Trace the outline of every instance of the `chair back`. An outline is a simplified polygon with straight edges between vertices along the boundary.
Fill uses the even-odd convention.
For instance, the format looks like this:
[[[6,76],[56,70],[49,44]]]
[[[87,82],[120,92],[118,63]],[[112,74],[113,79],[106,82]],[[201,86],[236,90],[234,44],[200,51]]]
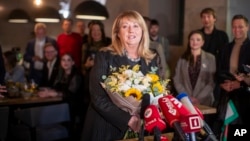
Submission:
[[[58,104],[50,105],[36,107],[28,108],[15,111],[15,116],[23,122],[31,127],[35,127],[45,125],[50,125],[56,123],[58,123],[70,121],[69,107],[67,103],[62,103]]]
[[[43,106],[27,108],[18,110],[17,109],[14,113],[17,119],[18,119],[23,123],[29,126],[30,128],[31,133],[31,137],[33,141],[51,141],[68,138],[69,134],[69,128],[66,127],[61,124],[62,123],[66,122],[70,122],[70,114],[69,107],[67,103],[59,103],[61,104],[56,104]]]
[[[9,107],[0,107],[0,141],[6,140],[8,128],[8,124],[9,112]]]

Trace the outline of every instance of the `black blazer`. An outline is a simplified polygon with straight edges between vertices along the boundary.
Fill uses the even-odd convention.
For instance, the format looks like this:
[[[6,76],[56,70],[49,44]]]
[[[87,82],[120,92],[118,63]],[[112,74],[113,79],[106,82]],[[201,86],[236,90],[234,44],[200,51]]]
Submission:
[[[49,80],[48,77],[48,72],[49,74],[48,70],[49,71],[47,66],[47,62],[44,62],[43,71],[43,75],[42,79],[41,84],[40,86],[45,87],[53,87],[53,85],[57,76],[57,75],[59,71],[60,64],[60,60],[58,57],[53,67],[53,69]]]
[[[118,140],[122,139],[125,133],[128,128],[128,121],[130,120],[131,116],[129,113],[124,111],[119,108],[111,101],[109,96],[99,83],[103,81],[102,78],[103,75],[108,75],[111,73],[110,66],[118,68],[122,65],[130,65],[131,67],[137,64],[141,65],[140,69],[144,75],[151,70],[151,67],[158,67],[157,65],[156,58],[147,65],[144,59],[142,59],[138,62],[133,62],[129,60],[126,56],[115,55],[107,51],[107,52],[102,51],[97,53],[95,60],[95,64],[91,70],[90,75],[89,87],[90,91],[91,101],[85,120],[83,132],[82,137],[82,141],[111,141]]]
[[[220,99],[218,107],[219,118],[218,119],[224,120],[228,99],[232,100],[235,105],[235,106],[240,118],[237,118],[240,120],[235,120],[236,124],[242,124],[249,125],[248,128],[250,125],[250,120],[249,122],[250,117],[249,112],[248,112],[250,108],[250,96],[249,85],[248,85],[243,81],[241,82],[241,86],[240,88],[235,90],[228,93],[226,91],[222,90],[220,95]],[[235,42],[233,41],[225,47],[222,53],[219,66],[220,66],[219,71],[219,73],[225,72],[229,72],[230,70],[230,58]],[[240,50],[238,64],[238,70],[240,73],[243,69],[242,63],[243,64],[250,65],[250,54],[249,56],[250,48],[250,40],[246,39],[243,43]]]
[[[214,27],[214,29],[212,33],[211,34],[211,38],[208,40],[205,39],[205,42],[203,46],[203,50],[211,53],[217,58],[218,54],[219,55],[222,48],[226,46],[225,45],[229,43],[229,39],[227,34],[225,34],[227,33]],[[201,32],[205,35],[206,35],[203,27],[202,29],[200,29]]]

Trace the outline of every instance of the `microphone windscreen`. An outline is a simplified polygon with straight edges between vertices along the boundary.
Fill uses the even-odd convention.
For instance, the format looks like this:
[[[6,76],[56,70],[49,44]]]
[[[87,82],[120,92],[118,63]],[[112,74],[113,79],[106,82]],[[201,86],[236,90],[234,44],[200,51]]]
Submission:
[[[182,104],[186,106],[189,111],[193,114],[197,114],[197,111],[195,109],[188,96],[186,93],[182,93],[178,94],[176,98],[180,101],[182,102]]]
[[[184,106],[186,105],[184,105],[176,98],[171,95],[168,95],[165,97],[169,98],[172,103],[178,111],[180,114],[181,115],[189,115],[190,114],[189,110]]]
[[[185,93],[181,93],[177,95],[177,99],[181,101],[183,105],[185,105],[187,108],[191,113],[192,114],[198,115],[196,108],[194,107],[187,94]],[[203,119],[202,121],[201,117],[198,118],[200,118],[200,122],[202,125],[203,127]]]
[[[146,109],[144,115],[145,124],[145,128],[148,132],[152,133],[154,129],[155,128],[159,128],[160,130],[161,131],[165,129],[166,127],[166,126],[165,122],[161,119],[160,114],[158,108],[154,105],[149,105]]]
[[[179,120],[180,120],[181,113],[178,110],[183,108],[180,107],[183,105],[176,99],[175,98],[173,102],[173,97],[172,97],[169,95],[163,97],[158,100],[158,103],[165,118],[168,122],[170,125],[170,126],[174,128],[176,133],[179,135],[180,139],[184,141],[187,138],[182,128]],[[173,103],[177,104],[177,105],[182,105],[178,108],[180,109],[176,108],[177,106],[176,107]],[[187,114],[184,112],[183,112],[183,113]]]
[[[173,123],[177,121],[179,121],[180,115],[176,108],[175,107],[172,103],[170,99],[166,96],[163,97],[158,100],[158,103],[161,109],[161,111],[166,119],[170,125],[172,127],[173,127]]]
[[[150,95],[148,94],[144,94],[142,97],[141,105],[140,114],[140,118],[143,119],[144,118],[144,114],[145,110],[150,104]]]

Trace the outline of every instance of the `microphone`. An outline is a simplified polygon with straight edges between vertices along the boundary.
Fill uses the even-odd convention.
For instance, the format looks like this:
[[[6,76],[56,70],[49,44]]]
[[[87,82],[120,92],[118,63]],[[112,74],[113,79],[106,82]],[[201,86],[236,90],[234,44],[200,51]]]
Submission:
[[[208,124],[204,121],[204,117],[201,111],[196,107],[195,108],[198,114],[201,118],[203,121],[203,128],[200,132],[202,136],[206,136],[205,137],[204,141],[218,141],[216,137],[211,129]]]
[[[187,137],[183,130],[182,131],[182,127],[181,127],[179,119],[180,119],[180,114],[173,104],[172,105],[171,98],[168,94],[167,96],[161,97],[162,98],[158,99],[158,103],[165,118],[169,123],[171,127],[173,127],[178,135],[179,135],[180,139],[184,141],[188,141]]]
[[[187,140],[195,141],[196,139],[195,132],[196,132],[200,131],[201,127],[201,125],[199,117],[197,114],[194,114],[190,113],[188,109],[177,99],[171,95],[168,95],[168,96],[174,105],[176,109],[177,108],[180,113],[180,122],[182,129],[185,133],[190,133],[188,134],[184,134],[187,136],[185,136]]]
[[[190,113],[188,109],[177,99],[171,95],[168,95],[165,97],[169,98],[172,103],[175,107],[177,110],[178,108],[178,112],[181,114],[179,115],[189,115]]]
[[[177,95],[177,99],[179,99],[183,104],[184,105],[187,107],[192,114],[202,115],[200,111],[197,112],[198,108],[194,107],[189,98],[188,99],[188,95],[185,93],[179,93],[181,94]],[[208,136],[210,140],[211,141],[217,141],[217,140],[214,134],[211,129],[208,125],[201,117],[202,117],[204,116],[199,116],[200,123],[201,123],[203,128],[208,135]]]
[[[176,98],[180,101],[182,102],[182,104],[186,106],[189,111],[193,114],[197,114],[198,116],[198,114],[195,108],[191,102],[187,94],[185,93],[182,93],[178,94]],[[202,120],[199,116],[200,120],[200,121],[203,121]],[[203,126],[203,122],[200,123],[202,123],[202,127]]]
[[[166,127],[166,126],[165,122],[161,119],[160,114],[157,107],[154,105],[149,105],[146,109],[144,115],[145,125],[145,129],[150,133],[154,132],[154,141],[160,141],[161,139],[161,131],[165,129]]]
[[[150,95],[148,94],[144,94],[142,98],[141,105],[140,114],[140,118],[143,119],[144,119],[144,113],[146,109],[150,104]],[[141,126],[141,128],[138,139],[140,141],[144,141],[144,121]]]
[[[148,94],[143,94],[141,104],[140,114],[140,118],[143,119],[144,117],[144,113],[146,109],[150,104],[150,95]]]

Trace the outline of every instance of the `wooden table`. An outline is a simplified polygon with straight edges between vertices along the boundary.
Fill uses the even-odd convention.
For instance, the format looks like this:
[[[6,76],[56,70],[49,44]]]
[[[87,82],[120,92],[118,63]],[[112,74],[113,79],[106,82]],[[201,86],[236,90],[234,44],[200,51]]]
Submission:
[[[0,106],[11,106],[20,105],[35,104],[47,103],[56,102],[60,102],[62,101],[62,97],[41,98],[36,96],[32,96],[34,97],[30,97],[29,99],[19,98],[6,98],[0,99]]]
[[[215,114],[217,111],[215,107],[211,107],[203,105],[193,105],[195,106],[201,111],[203,115],[210,114]]]

